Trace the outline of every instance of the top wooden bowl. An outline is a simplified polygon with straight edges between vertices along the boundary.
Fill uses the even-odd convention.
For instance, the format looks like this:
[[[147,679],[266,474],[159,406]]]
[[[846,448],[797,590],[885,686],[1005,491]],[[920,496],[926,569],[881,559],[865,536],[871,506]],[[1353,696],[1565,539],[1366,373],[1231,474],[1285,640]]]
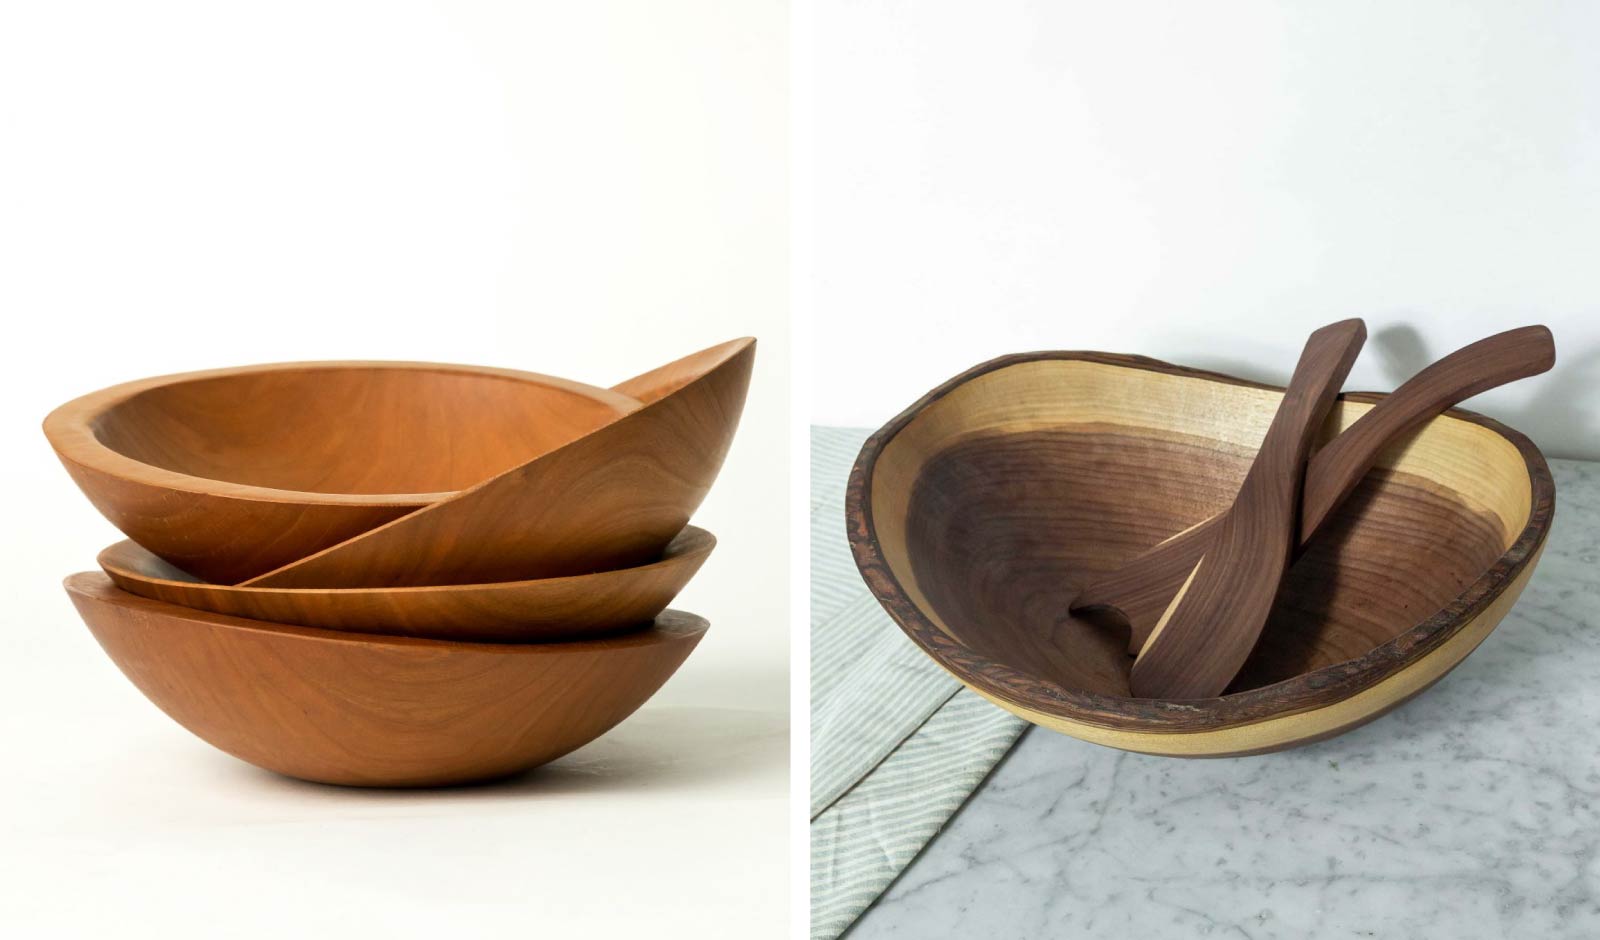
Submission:
[[[847,496],[849,533],[859,568],[887,611],[930,656],[972,689],[1032,722],[1093,742],[1139,752],[1196,757],[1268,752],[1335,735],[1378,716],[1441,678],[1483,640],[1509,609],[1532,573],[1553,515],[1554,486],[1542,455],[1524,436],[1484,417],[1454,409],[1390,449],[1290,570],[1258,647],[1226,695],[1204,700],[1168,701],[1130,697],[1126,628],[1067,614],[1080,584],[1229,505],[1277,406],[1282,390],[1141,358],[1095,353],[1056,352],[1008,356],[977,367],[931,392],[867,441],[852,473]],[[1322,432],[1324,441],[1365,412],[1381,395],[1343,395]]]
[[[119,385],[70,401],[45,418],[44,432],[76,483],[103,514],[133,540],[183,570],[213,583],[232,584],[284,565],[439,500],[586,434],[641,407],[630,395],[552,377],[513,370],[405,362],[321,362],[262,365],[158,377]]]

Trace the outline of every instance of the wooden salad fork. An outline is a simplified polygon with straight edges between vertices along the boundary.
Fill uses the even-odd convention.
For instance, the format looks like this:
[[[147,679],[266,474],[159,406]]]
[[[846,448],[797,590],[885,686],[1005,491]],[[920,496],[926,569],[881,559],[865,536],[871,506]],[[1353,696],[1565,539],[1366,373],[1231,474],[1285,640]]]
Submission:
[[[1305,471],[1296,556],[1357,485],[1385,448],[1458,403],[1492,388],[1548,371],[1556,361],[1552,333],[1540,324],[1510,330],[1470,344],[1428,366],[1384,398],[1312,457]],[[1165,610],[1211,544],[1221,513],[1178,533],[1086,586],[1073,601],[1073,611],[1113,611],[1130,625],[1129,653],[1142,651]]]

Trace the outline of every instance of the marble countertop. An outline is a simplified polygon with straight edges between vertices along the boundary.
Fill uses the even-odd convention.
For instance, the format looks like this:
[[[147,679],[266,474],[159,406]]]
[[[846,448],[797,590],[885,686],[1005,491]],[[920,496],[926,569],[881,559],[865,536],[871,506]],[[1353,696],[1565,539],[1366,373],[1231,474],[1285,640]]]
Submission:
[[[1534,938],[1600,936],[1600,632],[1591,628],[1600,616],[1600,463],[1551,461],[1557,484],[1556,518],[1542,561],[1519,603],[1477,651],[1428,693],[1361,729],[1329,741],[1263,757],[1189,761],[1122,753],[1032,727],[951,822],[849,932],[850,940],[886,937],[1277,937]]]

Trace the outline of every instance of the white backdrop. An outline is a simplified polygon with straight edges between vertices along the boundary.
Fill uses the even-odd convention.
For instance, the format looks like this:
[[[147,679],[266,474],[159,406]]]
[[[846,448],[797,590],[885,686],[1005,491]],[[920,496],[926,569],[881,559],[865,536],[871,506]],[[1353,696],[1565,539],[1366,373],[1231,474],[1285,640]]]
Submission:
[[[1494,331],[1541,321],[1555,331],[1559,364],[1552,373],[1469,403],[1533,435],[1548,455],[1600,458],[1600,311],[1595,260],[1600,247],[1600,5],[1576,3],[1097,3],[816,0],[796,54],[811,81],[797,145],[797,185],[812,198],[797,247],[813,277],[807,309],[815,324],[812,420],[875,427],[947,377],[996,354],[1033,349],[1094,349],[1135,353],[1282,382],[1312,327],[1354,315],[1367,319],[1370,341],[1346,388],[1389,390],[1431,359]]]
[[[0,303],[8,353],[0,379],[7,602],[0,616],[0,722],[8,755],[0,783],[0,934],[34,937],[78,935],[307,935],[314,928],[365,935],[607,934],[698,935],[711,917],[731,934],[772,936],[786,925],[788,303],[787,298],[787,13],[782,2],[424,3],[67,3],[6,4],[0,18]],[[675,605],[708,616],[713,627],[697,652],[651,704],[600,742],[510,787],[408,796],[301,786],[257,772],[193,739],[144,701],[107,661],[72,611],[59,583],[116,538],[58,466],[38,427],[50,407],[95,388],[140,376],[250,362],[336,358],[426,359],[524,368],[609,384],[710,344],[751,333],[761,341],[743,426],[716,487],[696,518],[721,545]]]

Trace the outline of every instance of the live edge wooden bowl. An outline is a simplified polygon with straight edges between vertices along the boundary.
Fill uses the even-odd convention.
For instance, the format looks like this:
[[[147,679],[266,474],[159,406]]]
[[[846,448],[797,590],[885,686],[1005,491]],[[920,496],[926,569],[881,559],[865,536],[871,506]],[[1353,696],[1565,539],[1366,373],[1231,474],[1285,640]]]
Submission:
[[[367,633],[484,642],[549,642],[595,636],[651,622],[696,574],[716,544],[711,532],[690,525],[671,542],[658,560],[644,565],[557,578],[438,586],[332,589],[257,588],[210,584],[193,579],[129,540],[117,543],[100,552],[98,563],[117,586],[133,594],[201,610],[271,622]]]
[[[159,708],[203,740],[249,763],[296,778],[340,785],[402,787],[452,785],[500,778],[548,762],[600,736],[641,706],[682,664],[708,628],[704,619],[677,611],[664,611],[649,629],[601,639],[549,644],[478,644],[400,637],[379,637],[265,623],[183,608],[123,592],[100,572],[68,576],[64,587],[94,636],[124,674]]]
[[[1219,698],[1174,701],[1130,697],[1126,628],[1067,614],[1079,584],[1229,505],[1278,404],[1280,389],[1137,357],[1081,352],[1047,352],[1004,357],[977,367],[935,389],[871,437],[861,451],[846,492],[849,535],[858,565],[878,599],[909,636],[940,665],[977,692],[1031,722],[1098,744],[1151,754],[1202,757],[1260,754],[1330,737],[1367,722],[1424,690],[1464,659],[1500,622],[1531,576],[1552,519],[1555,489],[1543,456],[1525,436],[1477,414],[1453,409],[1390,449],[1291,569],[1260,641],[1235,683]],[[1322,430],[1323,441],[1365,412],[1380,395],[1346,394]]]
[[[231,584],[267,572],[452,495],[637,410],[640,402],[623,393],[533,373],[490,368],[405,362],[316,362],[261,365],[157,377],[114,386],[67,402],[45,418],[44,432],[73,479],[96,507],[130,538],[184,571],[214,583]]]

